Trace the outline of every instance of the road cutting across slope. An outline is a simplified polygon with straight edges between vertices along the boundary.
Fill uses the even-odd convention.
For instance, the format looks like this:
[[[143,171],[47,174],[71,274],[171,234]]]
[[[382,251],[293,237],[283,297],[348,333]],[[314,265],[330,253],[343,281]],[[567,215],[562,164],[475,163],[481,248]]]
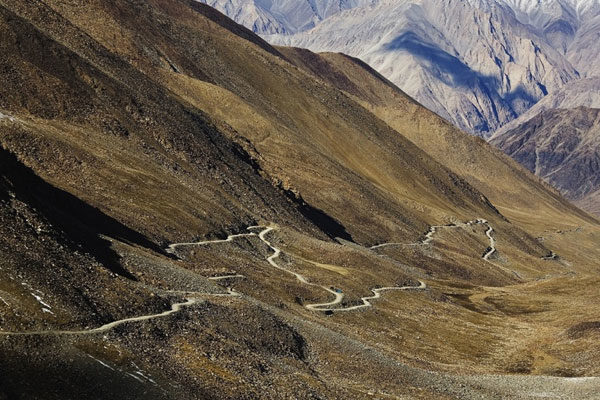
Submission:
[[[168,290],[163,292],[169,294],[192,295],[195,297],[187,298],[185,302],[172,304],[170,310],[159,313],[126,318],[111,322],[96,328],[81,330],[47,330],[12,332],[0,331],[0,336],[23,336],[46,335],[84,335],[100,333],[108,331],[118,326],[128,323],[146,321],[165,317],[178,312],[185,308],[203,301],[200,297],[239,297],[242,295],[228,288],[226,293],[205,293],[189,291]]]
[[[291,275],[295,276],[297,280],[304,284],[320,288],[334,295],[334,300],[330,302],[325,303],[305,305],[306,308],[313,310],[318,310],[322,307],[330,307],[341,303],[344,297],[343,293],[340,293],[328,287],[316,284],[310,282],[302,275],[293,271],[291,271],[281,266],[275,262],[275,259],[279,257],[281,253],[280,249],[274,246],[266,239],[266,235],[275,229],[272,227],[266,227],[259,235],[260,240],[268,246],[274,253],[267,258],[267,262],[274,267]]]
[[[430,227],[422,240],[414,243],[400,243],[394,242],[378,244],[369,248],[370,250],[374,250],[389,246],[421,246],[428,245],[434,240],[434,236],[440,229],[450,229],[463,228],[475,225],[487,225],[487,229],[485,233],[490,242],[490,246],[486,251],[482,258],[486,261],[497,251],[496,246],[496,240],[492,235],[494,230],[487,220],[480,218],[463,223],[444,225],[435,225]]]
[[[419,286],[408,286],[388,287],[372,289],[373,295],[360,298],[363,304],[346,307],[334,307],[342,303],[344,296],[343,292],[331,288],[326,286],[310,282],[305,276],[281,266],[276,260],[280,257],[282,251],[268,240],[266,236],[276,228],[270,227],[252,226],[247,229],[264,229],[257,235],[254,233],[230,235],[226,240],[204,241],[193,243],[179,243],[170,245],[168,248],[174,250],[182,246],[194,246],[230,242],[239,237],[256,236],[274,252],[266,259],[269,264],[275,268],[286,273],[294,276],[297,280],[303,284],[319,288],[334,296],[333,300],[328,302],[315,304],[306,304],[305,306],[308,310],[330,312],[345,311],[352,311],[373,306],[370,301],[381,297],[381,293],[385,291],[400,290],[421,290],[427,287],[425,283],[421,281]]]
[[[245,276],[240,274],[230,274],[232,275],[227,275],[211,277],[207,278],[209,280],[216,281],[228,279],[239,278],[241,279],[246,277]]]
[[[431,226],[422,240],[414,243],[398,243],[394,242],[381,244],[370,247],[369,250],[374,250],[388,246],[422,246],[429,245],[434,239],[434,235],[441,229],[447,229],[464,228],[475,225],[486,225],[487,227],[485,234],[490,243],[482,257],[483,260],[508,273],[514,275],[518,280],[523,280],[523,278],[519,273],[515,271],[493,262],[489,259],[497,252],[496,244],[496,240],[494,236],[494,229],[488,221],[482,218],[480,218],[464,223],[460,223],[445,225],[439,225]]]
[[[420,290],[428,288],[424,282],[419,280],[420,284],[419,286],[413,286],[391,287],[386,287],[371,289],[373,296],[362,297],[361,300],[363,304],[357,305],[341,308],[324,308],[320,304],[318,308],[314,308],[314,305],[306,307],[320,311],[352,311],[367,307],[371,307],[373,305],[369,301],[381,298],[381,293],[387,291],[391,291]]]
[[[172,304],[171,309],[160,313],[128,318],[117,320],[99,327],[85,330],[75,330],[71,331],[67,330],[49,330],[14,332],[8,332],[0,331],[0,336],[22,336],[45,335],[79,335],[100,333],[108,331],[118,326],[131,322],[137,322],[150,320],[165,317],[180,311],[182,308],[191,306],[199,302],[201,299],[191,298],[182,303],[176,303]]]
[[[490,242],[490,246],[487,252],[484,254],[483,259],[487,261],[489,261],[489,257],[493,255],[496,251],[496,245],[495,247],[496,242],[494,237],[492,235],[494,231],[493,227],[488,224],[488,228],[486,231],[486,236],[489,238]]]
[[[333,312],[342,311],[353,311],[365,308],[372,307],[371,300],[379,299],[384,291],[422,290],[427,288],[426,284],[419,280],[420,286],[400,286],[376,288],[370,290],[374,295],[360,298],[362,304],[345,307],[334,307],[342,303],[344,297],[344,293],[326,286],[312,283],[305,277],[278,264],[275,260],[279,258],[282,252],[267,239],[266,235],[275,230],[274,227],[250,226],[247,230],[263,229],[259,234],[253,232],[229,235],[226,239],[170,244],[166,251],[174,255],[179,247],[188,246],[198,246],[232,242],[237,238],[246,237],[257,237],[274,252],[266,259],[270,265],[284,272],[292,275],[303,284],[319,288],[334,296],[333,300],[328,302],[304,305],[307,309],[315,311]],[[195,304],[200,300],[196,297],[191,297],[183,303],[174,303],[170,310],[160,313],[122,319],[104,325],[100,327],[86,330],[71,331],[61,330],[10,332],[0,332],[0,335],[70,335],[91,334],[104,332],[126,323],[144,321],[168,316],[179,311],[183,308]],[[462,224],[431,226],[422,241],[406,245],[426,245],[430,243],[439,229],[470,226],[476,224],[488,224],[486,235],[490,241],[490,248],[483,257],[486,262],[496,251],[495,240],[492,235],[494,231],[487,221],[482,218]],[[219,293],[215,294],[173,290],[166,293],[200,296],[238,296],[240,294],[228,288],[226,293]],[[207,279],[215,281],[236,278],[245,278],[239,274],[229,274],[231,275],[215,276]],[[387,243],[371,247],[373,249],[393,245],[403,245],[398,243]]]
[[[204,241],[184,243],[178,243],[169,245],[166,249],[166,253],[175,254],[178,247],[191,246],[197,246],[202,245],[224,243],[231,242],[237,238],[244,237],[250,237],[258,235],[253,232],[248,232],[250,233],[236,234],[230,235],[225,239],[220,240]],[[250,227],[247,229],[258,228],[256,227]]]

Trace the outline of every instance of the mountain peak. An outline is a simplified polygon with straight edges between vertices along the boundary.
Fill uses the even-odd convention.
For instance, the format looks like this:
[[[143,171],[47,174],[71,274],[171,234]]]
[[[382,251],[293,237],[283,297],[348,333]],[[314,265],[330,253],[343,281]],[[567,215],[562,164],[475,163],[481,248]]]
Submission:
[[[600,46],[593,44],[593,29],[586,28],[597,21],[592,17],[600,15],[599,0],[580,1],[566,0],[536,2],[515,0],[411,0],[391,1],[383,0],[343,2],[323,9],[323,3],[292,0],[275,4],[270,2],[252,3],[271,16],[270,28],[281,24],[284,28],[262,29],[253,22],[248,22],[242,7],[233,8],[232,0],[211,0],[211,4],[255,30],[271,43],[309,48],[314,51],[339,51],[362,59],[427,107],[466,131],[486,137],[526,111],[544,96],[555,91],[566,83],[596,73],[590,66],[590,59],[600,58]]]

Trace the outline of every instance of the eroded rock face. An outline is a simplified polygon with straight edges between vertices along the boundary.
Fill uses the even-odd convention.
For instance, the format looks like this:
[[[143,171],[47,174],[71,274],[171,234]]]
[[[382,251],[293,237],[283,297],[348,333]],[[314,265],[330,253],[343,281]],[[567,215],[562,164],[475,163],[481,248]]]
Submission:
[[[598,0],[586,1],[568,0],[535,2],[515,0],[457,0],[366,1],[342,2],[334,8],[325,9],[316,2],[289,1],[274,5],[261,1],[238,3],[231,0],[206,1],[274,43],[306,47],[316,51],[339,51],[361,58],[421,103],[466,131],[486,137],[527,110],[548,94],[556,91],[568,82],[595,74],[593,66],[600,49],[594,39],[600,12]]]
[[[524,113],[516,119],[505,125],[493,134],[493,138],[499,137],[507,132],[516,128],[542,113],[542,112],[555,109],[571,109],[579,107],[596,108],[600,108],[600,78],[595,77],[577,80],[546,96]]]
[[[278,1],[260,0],[253,1],[239,0],[198,0],[218,9],[255,32],[263,34],[291,34],[308,30],[324,19],[341,12],[355,7],[374,4],[378,0],[342,0],[334,2],[326,0],[299,1],[295,0]]]
[[[600,155],[598,150],[600,146],[600,109],[579,107],[574,109],[557,109],[544,111],[532,119],[493,139],[492,142],[537,175],[544,179],[560,190],[569,198],[576,201],[585,201],[600,188]],[[594,211],[588,205],[587,209]]]

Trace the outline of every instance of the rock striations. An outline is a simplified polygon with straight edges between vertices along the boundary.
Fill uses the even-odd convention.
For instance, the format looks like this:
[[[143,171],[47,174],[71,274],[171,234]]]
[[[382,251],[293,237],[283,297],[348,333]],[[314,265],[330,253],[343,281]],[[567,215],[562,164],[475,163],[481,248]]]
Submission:
[[[362,61],[339,53],[317,54],[301,48],[276,47],[209,6],[193,0],[0,0],[0,393],[0,399],[348,399],[381,398],[475,399],[596,398],[600,384],[598,326],[599,222],[486,141],[463,132],[424,107]],[[295,9],[318,27],[342,15],[400,2],[269,2],[244,2],[267,29],[296,33],[308,28],[303,21],[279,18]],[[573,70],[551,68],[550,60],[559,54],[539,44],[539,54],[508,51],[514,57],[530,57],[531,88],[536,87],[537,72],[546,69],[544,85],[572,78]],[[449,18],[467,18],[471,3],[458,7],[436,26],[458,34]],[[439,72],[449,83],[457,77],[450,72],[465,65],[436,52],[451,68]],[[515,45],[492,33],[484,49]],[[431,19],[434,12],[423,5],[410,11]],[[529,76],[526,67],[515,67],[512,78]],[[471,78],[487,88],[491,81],[476,74]],[[512,108],[526,104],[525,97],[513,97]],[[532,45],[524,38],[520,48]]]
[[[294,29],[277,30],[260,28],[244,10],[251,3],[255,9],[263,9],[259,0],[234,7],[229,0],[211,0],[211,4],[248,26],[271,42],[308,48],[315,51],[338,51],[361,58],[425,106],[467,131],[486,137],[527,110],[546,95],[554,93],[567,83],[577,79],[596,75],[600,48],[596,36],[600,19],[600,3],[596,0],[551,0],[545,1],[493,0],[425,0],[379,1],[347,3],[330,13],[317,18],[311,13],[273,13],[273,21],[284,21],[291,15],[308,18],[305,25],[294,23]],[[290,4],[309,6],[310,1],[285,1],[286,9],[291,10]],[[273,8],[269,1],[267,11]]]
[[[493,139],[493,143],[531,171],[557,188],[567,197],[592,212],[599,213],[598,192],[600,188],[600,109],[582,107],[571,109],[547,109],[531,119]]]

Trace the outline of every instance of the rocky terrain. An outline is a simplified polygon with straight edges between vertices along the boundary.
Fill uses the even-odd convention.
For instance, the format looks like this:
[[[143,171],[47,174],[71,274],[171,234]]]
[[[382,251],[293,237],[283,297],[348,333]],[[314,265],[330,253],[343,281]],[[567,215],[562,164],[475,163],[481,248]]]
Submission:
[[[599,151],[600,147],[600,109],[594,108],[579,107],[574,109],[553,109],[541,112],[538,116],[495,138],[492,142],[532,172],[557,188],[568,198],[592,212],[598,213],[597,193],[600,184],[598,180],[600,161]]]
[[[316,17],[310,12],[296,12],[297,8],[308,7],[311,2],[301,0],[284,2],[285,7],[275,10],[271,4],[257,1],[236,3],[228,0],[213,0],[209,3],[263,36],[268,42],[309,48],[314,51],[329,51],[342,52],[362,59],[426,107],[468,132],[487,137],[499,128],[525,112],[541,99],[578,79],[596,76],[600,47],[596,41],[600,14],[600,3],[596,0],[548,0],[538,1],[500,0],[438,1],[422,0],[346,2],[340,7]],[[247,13],[250,3],[255,11],[272,12],[267,28],[257,21],[254,13]],[[291,29],[270,29],[278,23],[285,25],[291,15],[306,21],[304,25],[295,23]]]
[[[600,2],[596,0],[552,0],[532,1],[510,0],[430,1],[426,0],[346,2],[325,12],[321,4],[302,1],[289,1],[276,5],[268,3],[212,0],[210,4],[260,34],[269,42],[303,47],[318,51],[340,51],[360,58],[423,105],[464,130],[487,138],[505,150],[510,142],[509,155],[514,155],[516,142],[523,143],[525,138],[516,139],[523,126],[548,109],[600,108],[598,68],[600,49],[597,38],[600,27]],[[575,164],[584,159],[574,155],[567,166],[561,166],[561,178],[542,177],[587,211],[597,212],[599,206],[595,185],[586,185],[576,190],[587,194],[573,194],[569,188],[578,184],[594,171],[586,164]],[[255,16],[245,11],[250,5],[269,14],[269,25],[283,24],[286,28],[270,29],[255,23]],[[517,160],[525,160],[525,167],[535,172],[529,161],[537,158],[534,146],[519,146]],[[286,18],[290,14],[307,23],[290,25]],[[546,139],[547,144],[569,140],[563,132],[560,138]],[[546,123],[546,131],[556,132],[558,128],[549,126],[550,118]],[[511,138],[500,137],[511,130]],[[543,155],[549,149],[538,149]],[[548,172],[556,173],[557,165]],[[559,158],[553,157],[553,165]]]
[[[573,109],[581,107],[588,108],[600,108],[600,78],[587,78],[575,81],[554,93],[544,97],[530,109],[518,118],[512,121],[496,131],[492,137],[490,138],[492,142],[503,134],[520,126],[546,111],[558,109]]]
[[[202,2],[218,9],[230,16],[242,25],[249,27],[255,32],[270,34],[291,34],[308,30],[313,27],[325,18],[355,7],[374,4],[377,0],[341,0],[333,2],[326,0],[316,0],[298,1],[294,0],[272,1],[216,0],[207,0]]]
[[[190,0],[106,0],[29,2],[0,0],[0,75],[0,362],[0,399],[91,399],[356,399],[371,398],[476,399],[595,398],[599,389],[597,296],[600,223],[510,158],[479,138],[470,136],[419,104],[382,75],[355,58],[335,53],[318,54],[298,48],[275,47],[205,4]]]

